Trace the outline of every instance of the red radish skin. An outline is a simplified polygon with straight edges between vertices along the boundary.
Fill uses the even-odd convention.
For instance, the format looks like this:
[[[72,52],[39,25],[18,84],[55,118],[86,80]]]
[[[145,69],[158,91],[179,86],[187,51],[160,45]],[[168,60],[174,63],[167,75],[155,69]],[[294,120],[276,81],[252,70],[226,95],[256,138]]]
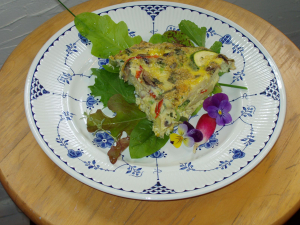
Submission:
[[[203,114],[200,118],[196,126],[196,129],[200,130],[202,132],[203,136],[203,140],[200,142],[195,143],[193,151],[195,153],[198,146],[207,142],[214,132],[216,127],[216,119],[212,118],[207,114]]]

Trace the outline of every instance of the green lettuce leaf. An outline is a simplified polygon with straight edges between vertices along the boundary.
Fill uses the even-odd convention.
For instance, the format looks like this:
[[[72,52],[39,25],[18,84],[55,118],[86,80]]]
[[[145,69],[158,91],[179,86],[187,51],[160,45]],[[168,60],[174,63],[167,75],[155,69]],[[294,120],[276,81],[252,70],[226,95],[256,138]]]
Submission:
[[[110,64],[106,64],[108,65],[102,65],[103,68],[107,71],[111,73],[115,73],[119,74],[120,70],[120,68],[118,67],[114,67]]]
[[[180,31],[175,31],[171,30],[170,31],[166,31],[163,35],[159,34],[158,33],[153,35],[150,39],[149,42],[154,44],[166,42],[171,43],[177,44],[181,44],[187,46],[194,46],[193,42],[192,42],[188,36]]]
[[[150,38],[149,42],[155,44],[166,42],[167,42],[167,38],[164,36],[158,33],[156,34],[155,34]]]
[[[130,47],[135,44],[139,44],[142,40],[141,36],[131,37],[128,34],[128,28],[124,20],[116,24],[108,15],[100,16],[96,14],[88,12],[84,12],[76,16],[74,20],[76,28],[77,28],[81,35],[85,37],[92,42],[92,47],[91,54],[99,58],[107,58],[111,55],[114,55],[125,49]]]
[[[182,20],[179,25],[179,29],[185,34],[195,43],[199,46],[201,47],[205,47],[206,35],[206,27],[203,27],[199,28],[195,23],[188,20]]]
[[[111,73],[107,71],[102,69],[92,68],[92,74],[96,76],[95,83],[93,86],[89,86],[92,95],[96,97],[97,96],[101,96],[101,101],[106,108],[107,105],[109,100],[113,95],[117,94],[121,94],[128,103],[135,103],[134,86],[130,85],[119,78],[118,74],[114,73]]]
[[[169,138],[166,134],[164,138],[160,138],[156,136],[152,130],[152,122],[146,119],[143,120],[141,120],[133,130],[130,136],[130,140],[129,149],[131,158],[141,158],[152,154],[162,148],[166,143],[169,139]]]
[[[135,103],[129,103],[124,99],[122,95],[116,94],[109,99],[108,104],[108,108],[112,111],[116,113],[116,116],[112,118],[105,115],[100,109],[95,112],[97,113],[92,113],[87,115],[87,128],[89,132],[94,132],[98,130],[109,130],[114,138],[119,138],[124,130],[130,137],[131,132],[140,121],[147,118],[145,113],[141,111]]]
[[[222,45],[222,42],[218,41],[215,41],[214,43],[210,48],[213,52],[220,53]]]

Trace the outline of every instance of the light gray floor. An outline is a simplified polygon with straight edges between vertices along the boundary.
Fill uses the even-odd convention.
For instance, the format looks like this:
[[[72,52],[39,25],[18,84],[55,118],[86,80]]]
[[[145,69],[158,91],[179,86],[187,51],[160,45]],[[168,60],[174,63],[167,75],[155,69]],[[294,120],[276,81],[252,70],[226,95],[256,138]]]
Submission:
[[[62,11],[63,9],[56,0],[1,0],[0,5],[0,69],[7,58],[16,46],[32,31],[47,20]],[[229,2],[246,9],[261,17],[276,27],[281,31],[300,48],[300,0],[226,0]],[[6,193],[1,184],[0,185],[0,224],[9,225],[26,225],[31,224],[29,220],[15,205]],[[69,7],[73,6],[86,1],[87,0],[64,0],[63,2]],[[300,224],[299,213],[297,213],[287,224],[289,225],[296,224]]]

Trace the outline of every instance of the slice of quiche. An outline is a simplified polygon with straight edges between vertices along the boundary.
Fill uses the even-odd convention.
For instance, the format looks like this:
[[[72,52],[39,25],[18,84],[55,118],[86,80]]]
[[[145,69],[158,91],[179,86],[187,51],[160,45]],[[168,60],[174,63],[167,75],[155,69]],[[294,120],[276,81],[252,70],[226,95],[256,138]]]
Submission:
[[[120,78],[134,85],[136,94],[136,103],[142,111],[146,113],[149,120],[153,121],[153,130],[156,136],[163,137],[166,133],[168,136],[175,126],[179,124],[182,117],[189,118],[190,116],[203,101],[213,90],[219,79],[219,72],[226,72],[235,69],[234,60],[228,58],[224,55],[213,52],[203,47],[186,47],[181,45],[169,43],[153,44],[146,42],[140,43],[122,51],[118,54],[110,57],[111,65],[115,65],[120,66]]]

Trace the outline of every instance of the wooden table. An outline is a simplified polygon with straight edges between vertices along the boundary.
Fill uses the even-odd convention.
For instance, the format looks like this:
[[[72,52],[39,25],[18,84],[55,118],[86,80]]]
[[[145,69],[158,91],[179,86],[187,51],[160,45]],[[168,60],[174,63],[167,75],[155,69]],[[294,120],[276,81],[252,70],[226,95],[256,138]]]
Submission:
[[[217,13],[235,22],[244,28],[260,41],[272,56],[280,70],[285,84],[287,97],[287,112],[284,126],[278,140],[270,152],[258,166],[242,178],[228,186],[217,191],[204,195],[187,199],[170,201],[154,202],[126,199],[98,191],[78,181],[63,171],[47,157],[36,141],[28,126],[24,110],[23,95],[26,76],[33,59],[39,50],[50,37],[61,28],[74,19],[68,12],[64,12],[52,18],[29,35],[14,51],[7,60],[0,72],[0,103],[1,109],[0,166],[1,170],[0,177],[2,183],[6,190],[17,205],[37,224],[189,224],[282,224],[292,216],[300,207],[300,143],[299,136],[300,132],[299,119],[300,110],[298,92],[300,81],[298,74],[300,69],[300,51],[292,42],[273,26],[257,16],[243,9],[229,3],[218,0],[191,0],[181,1],[173,0],[180,2],[204,8]],[[111,5],[111,0],[91,0],[73,8],[72,11],[76,14],[86,11],[91,11]],[[115,0],[114,4],[122,3],[127,1]]]

